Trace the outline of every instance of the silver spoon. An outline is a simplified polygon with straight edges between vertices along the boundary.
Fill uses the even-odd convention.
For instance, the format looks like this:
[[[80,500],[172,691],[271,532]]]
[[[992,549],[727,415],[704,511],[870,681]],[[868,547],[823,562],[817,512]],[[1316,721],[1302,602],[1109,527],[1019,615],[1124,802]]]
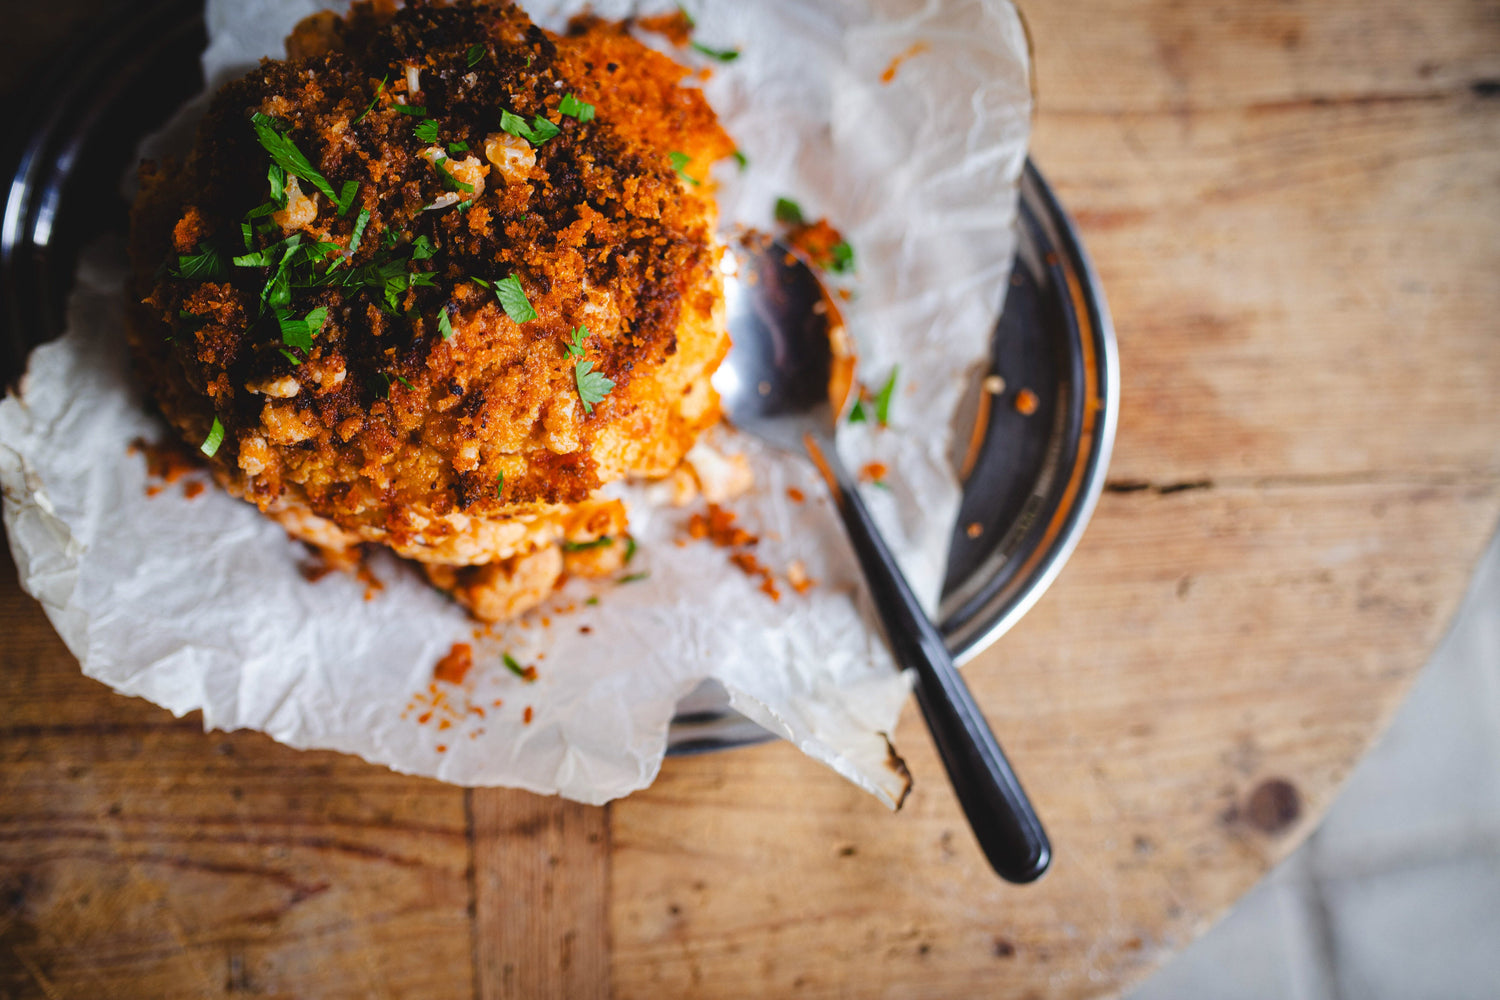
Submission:
[[[725,280],[728,323],[734,345],[714,381],[732,424],[784,451],[808,455],[826,481],[860,564],[897,663],[915,669],[917,698],[956,793],[980,845],[995,871],[1010,882],[1025,883],[1038,878],[1050,864],[1051,848],[1040,821],[934,626],[924,613],[878,531],[834,445],[836,430],[848,400],[854,367],[836,311],[811,268],[781,244],[737,248],[738,272]]]

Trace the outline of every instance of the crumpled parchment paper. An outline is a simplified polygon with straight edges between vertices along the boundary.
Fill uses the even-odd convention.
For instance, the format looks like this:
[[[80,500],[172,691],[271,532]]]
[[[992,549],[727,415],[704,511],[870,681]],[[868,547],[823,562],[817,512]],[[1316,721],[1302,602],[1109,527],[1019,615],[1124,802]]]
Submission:
[[[306,551],[253,509],[212,488],[191,500],[176,486],[149,497],[145,461],[129,444],[166,436],[132,384],[122,333],[123,246],[106,241],[81,262],[65,337],[34,352],[20,395],[0,402],[0,470],[6,528],[24,587],[37,598],[88,675],[181,714],[201,708],[206,728],[261,730],[290,746],[338,749],[404,771],[469,785],[508,785],[598,804],[649,784],[659,768],[675,703],[705,677],[722,681],[735,708],[892,805],[903,781],[887,767],[887,740],[909,688],[886,652],[841,528],[810,467],[719,430],[717,446],[749,456],[758,486],[732,505],[742,524],[761,537],[757,558],[780,575],[799,558],[817,586],[773,601],[708,543],[678,545],[689,511],[653,502],[653,487],[622,488],[640,549],[630,569],[650,576],[636,583],[601,586],[575,581],[545,610],[477,642],[465,614],[395,559],[376,559],[380,592],[343,573],[310,584],[298,569]],[[876,387],[900,364],[890,429],[847,426],[839,444],[849,463],[884,462],[890,487],[866,495],[920,597],[935,607],[960,493],[948,456],[951,417],[964,385],[984,358],[1014,250],[1015,185],[1024,161],[1030,111],[1025,37],[1016,12],[1005,0],[762,0],[689,4],[703,44],[742,51],[731,65],[678,54],[714,69],[704,88],[750,165],[720,164],[722,220],[769,230],[776,196],[794,196],[812,217],[828,216],[855,248],[858,271],[844,317],[859,346],[861,380]],[[281,50],[281,39],[301,15],[342,0],[209,0],[205,76],[216,85]],[[476,665],[460,685],[433,683],[434,664],[457,641],[474,642]],[[536,20],[557,30],[582,4],[542,0],[527,5]],[[606,18],[672,8],[605,0],[592,8]],[[538,670],[529,684],[501,665],[502,651]],[[903,55],[893,81],[881,77]]]

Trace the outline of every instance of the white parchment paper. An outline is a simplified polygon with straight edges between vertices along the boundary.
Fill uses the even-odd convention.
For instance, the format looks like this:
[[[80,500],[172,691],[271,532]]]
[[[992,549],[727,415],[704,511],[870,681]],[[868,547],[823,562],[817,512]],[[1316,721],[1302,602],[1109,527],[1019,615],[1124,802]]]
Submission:
[[[305,551],[251,507],[212,489],[191,500],[177,487],[149,496],[145,463],[129,442],[166,436],[132,384],[123,336],[123,247],[97,245],[81,264],[65,337],[34,352],[20,394],[0,402],[0,471],[6,527],[24,588],[37,597],[88,675],[180,714],[201,708],[206,728],[256,728],[291,746],[339,749],[401,770],[464,784],[514,786],[599,803],[647,785],[658,771],[675,702],[705,678],[719,679],[740,711],[891,804],[902,782],[887,766],[887,741],[909,687],[883,646],[840,527],[809,466],[769,454],[730,432],[716,432],[718,446],[750,456],[758,487],[733,505],[743,524],[762,538],[756,555],[779,575],[798,558],[818,585],[773,602],[709,544],[679,545],[688,511],[653,502],[652,487],[624,489],[640,551],[630,569],[651,574],[640,583],[594,587],[575,581],[546,610],[474,643],[477,664],[461,686],[432,683],[433,665],[456,641],[474,641],[472,621],[393,558],[374,566],[385,587],[367,599],[364,583],[339,573],[310,584],[298,570]],[[862,380],[878,386],[897,363],[901,372],[889,431],[851,425],[839,441],[849,463],[884,462],[891,488],[866,494],[919,595],[935,607],[960,492],[948,458],[951,417],[963,387],[985,355],[1014,249],[1015,185],[1024,161],[1030,111],[1025,38],[1015,10],[1002,0],[762,0],[756,3],[689,3],[703,44],[742,50],[736,63],[714,66],[705,90],[751,165],[720,165],[723,221],[769,229],[776,196],[796,197],[812,217],[828,216],[855,247],[858,273],[844,317],[859,346]],[[273,54],[297,18],[342,0],[209,0],[206,75],[218,84]],[[527,5],[539,23],[558,29],[582,4],[543,0]],[[538,667],[538,680],[527,684],[500,665],[501,652]],[[608,0],[592,7],[606,17],[668,9]],[[904,53],[893,81],[881,76]]]

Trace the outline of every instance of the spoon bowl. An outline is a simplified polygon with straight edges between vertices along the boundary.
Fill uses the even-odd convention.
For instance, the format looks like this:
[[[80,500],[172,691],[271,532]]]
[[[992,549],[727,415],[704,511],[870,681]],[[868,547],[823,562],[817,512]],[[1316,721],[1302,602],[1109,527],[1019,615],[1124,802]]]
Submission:
[[[725,281],[726,309],[734,346],[713,380],[724,408],[735,425],[785,450],[801,453],[803,435],[809,427],[833,433],[846,405],[853,365],[840,315],[812,269],[784,246],[774,243],[760,250],[739,253],[737,269]]]

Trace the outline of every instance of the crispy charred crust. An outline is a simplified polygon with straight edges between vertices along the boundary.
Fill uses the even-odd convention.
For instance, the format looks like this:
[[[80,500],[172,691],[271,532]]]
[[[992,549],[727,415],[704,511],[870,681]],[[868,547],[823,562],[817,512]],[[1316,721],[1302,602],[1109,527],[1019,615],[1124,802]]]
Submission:
[[[131,338],[144,379],[167,418],[196,446],[217,416],[228,432],[212,464],[226,485],[269,510],[294,501],[350,530],[412,535],[411,513],[501,518],[517,506],[580,502],[603,482],[680,455],[718,412],[713,403],[689,412],[662,395],[685,396],[728,350],[716,312],[719,290],[711,197],[677,177],[666,154],[686,152],[696,175],[734,149],[698,90],[679,85],[687,70],[636,42],[619,26],[580,18],[563,37],[544,32],[511,4],[439,6],[416,0],[394,14],[374,4],[357,4],[347,18],[308,22],[291,39],[297,59],[267,62],[217,94],[185,164],[144,164],[132,222]],[[256,111],[273,117],[336,191],[350,179],[361,185],[346,216],[321,196],[303,238],[349,246],[360,211],[370,213],[359,247],[344,266],[358,268],[425,236],[437,253],[414,267],[433,271],[433,286],[407,289],[393,312],[368,288],[330,286],[295,290],[290,309],[299,316],[323,306],[329,317],[300,365],[285,356],[279,327],[259,306],[266,268],[230,266],[221,278],[206,281],[174,276],[166,264],[204,244],[218,248],[225,260],[244,251],[240,220],[267,197],[267,157],[248,121]],[[425,210],[446,192],[413,128],[424,116],[438,122],[440,145],[464,141],[488,174],[471,207]],[[536,164],[516,178],[485,162],[485,138],[499,132],[501,110],[552,121],[561,131],[534,151]],[[562,347],[570,330],[584,324],[590,331],[588,358],[616,387],[588,416],[577,403],[572,360]],[[517,274],[539,319],[517,325],[472,277],[493,280]],[[711,338],[696,369],[684,373],[669,364],[687,336]],[[583,123],[556,110],[568,92],[597,106],[595,119]],[[648,457],[610,443],[643,434],[670,442]],[[299,389],[284,399],[249,388],[293,378]],[[445,341],[436,323],[446,309],[455,335]],[[397,102],[426,107],[423,117],[393,110]],[[418,68],[420,90],[408,92],[407,66]],[[484,52],[471,67],[468,52],[478,44]],[[282,237],[256,236],[257,248]]]

